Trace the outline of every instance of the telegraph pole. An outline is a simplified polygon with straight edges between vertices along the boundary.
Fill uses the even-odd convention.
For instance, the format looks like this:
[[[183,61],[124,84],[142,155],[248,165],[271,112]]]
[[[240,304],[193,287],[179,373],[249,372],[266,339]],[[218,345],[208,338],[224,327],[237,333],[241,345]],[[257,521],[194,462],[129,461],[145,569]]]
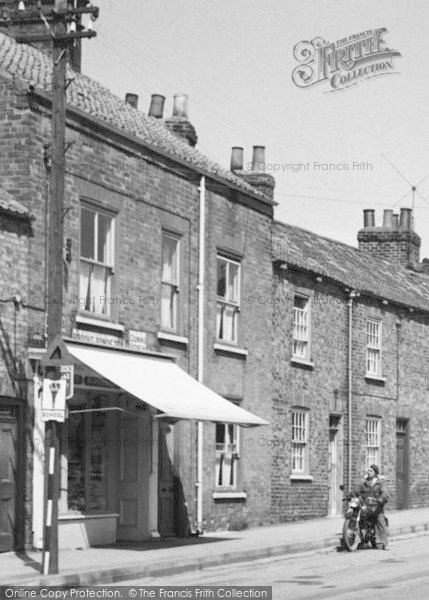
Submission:
[[[48,42],[52,44],[53,65],[52,82],[52,109],[51,148],[52,162],[50,186],[49,215],[48,285],[47,320],[48,348],[54,339],[62,336],[63,268],[63,215],[65,184],[66,89],[68,85],[66,71],[68,56],[76,39],[95,37],[96,33],[92,29],[92,25],[85,29],[81,24],[82,15],[89,15],[90,23],[98,17],[99,11],[98,7],[88,6],[90,0],[55,0],[54,8],[45,8],[39,0],[36,9],[31,8],[27,10],[23,1],[17,2],[17,8],[8,19],[9,24],[45,24],[46,33],[15,36],[17,42],[27,43],[38,42]],[[59,428],[56,420],[47,420],[45,432],[45,496],[44,521],[43,574],[58,574],[58,505],[60,486]],[[57,367],[55,375],[51,375],[52,379],[60,378]]]

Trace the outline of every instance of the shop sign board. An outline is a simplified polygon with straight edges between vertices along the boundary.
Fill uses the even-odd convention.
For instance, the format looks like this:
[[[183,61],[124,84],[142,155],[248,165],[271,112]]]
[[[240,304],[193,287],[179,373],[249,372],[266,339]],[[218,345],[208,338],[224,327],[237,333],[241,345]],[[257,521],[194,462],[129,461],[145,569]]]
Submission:
[[[129,329],[129,348],[138,351],[142,351],[147,349],[147,334],[143,331],[133,330]]]
[[[78,341],[86,343],[90,343],[114,348],[117,347],[124,347],[124,342],[123,338],[110,334],[95,332],[95,331],[75,329],[74,328],[72,332],[72,338]]]

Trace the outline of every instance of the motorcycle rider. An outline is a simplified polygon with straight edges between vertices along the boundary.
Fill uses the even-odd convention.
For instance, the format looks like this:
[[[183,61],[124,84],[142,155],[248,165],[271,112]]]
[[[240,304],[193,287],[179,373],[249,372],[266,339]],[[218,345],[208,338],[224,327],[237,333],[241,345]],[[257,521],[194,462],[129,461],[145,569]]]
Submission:
[[[371,464],[367,470],[367,476],[361,484],[358,492],[363,501],[364,506],[366,507],[367,515],[375,520],[375,527],[377,548],[382,549],[386,548],[388,540],[388,523],[384,511],[384,506],[389,498],[388,493],[382,481],[379,476],[379,467],[375,464]]]

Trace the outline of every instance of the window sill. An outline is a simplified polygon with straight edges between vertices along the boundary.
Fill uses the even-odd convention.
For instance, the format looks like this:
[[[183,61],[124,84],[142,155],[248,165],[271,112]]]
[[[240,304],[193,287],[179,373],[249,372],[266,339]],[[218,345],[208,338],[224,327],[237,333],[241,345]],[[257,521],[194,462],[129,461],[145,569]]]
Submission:
[[[237,347],[232,345],[220,343],[215,343],[214,346],[214,350],[217,352],[228,354],[236,355],[245,358],[248,356],[248,351],[245,349]]]
[[[188,337],[180,336],[176,334],[162,331],[158,331],[157,333],[157,337],[160,342],[169,342],[185,346],[188,346],[189,342],[189,341]]]
[[[387,379],[388,378],[377,375],[369,373],[366,373],[365,375],[365,379],[371,382],[380,383],[384,384],[387,380]]]
[[[290,362],[293,365],[304,367],[310,369],[314,369],[314,362],[304,359],[296,357],[292,357]]]
[[[100,328],[112,330],[113,331],[124,332],[125,328],[122,324],[110,322],[101,318],[100,319],[83,316],[78,314],[76,317],[76,324],[88,325]]]
[[[245,502],[247,498],[246,492],[236,492],[230,491],[232,492],[213,492],[212,497],[215,502]]]
[[[290,476],[290,480],[293,481],[303,481],[312,482],[313,480],[313,476],[309,475],[301,474],[291,474]]]

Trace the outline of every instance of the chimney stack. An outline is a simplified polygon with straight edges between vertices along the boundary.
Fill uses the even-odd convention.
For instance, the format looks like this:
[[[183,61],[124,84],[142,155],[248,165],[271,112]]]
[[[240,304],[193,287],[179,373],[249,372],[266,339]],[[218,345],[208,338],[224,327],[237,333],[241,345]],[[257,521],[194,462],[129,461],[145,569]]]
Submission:
[[[151,102],[149,110],[148,115],[155,118],[162,119],[163,115],[164,108],[165,96],[158,94],[152,94],[151,98]]]
[[[198,137],[195,129],[188,119],[188,96],[185,94],[176,94],[174,97],[173,116],[165,120],[165,124],[169,131],[192,147],[196,145]]]
[[[374,209],[364,210],[364,227],[358,233],[358,237],[359,249],[378,258],[384,259],[397,264],[407,267],[412,267],[419,263],[419,256],[421,240],[417,233],[413,230],[412,215],[412,210],[408,208],[401,208],[400,212],[399,225],[398,222],[398,215],[393,213],[391,209],[384,210],[383,219],[383,225],[380,227],[375,226]]]
[[[250,185],[262,193],[270,199],[273,200],[274,195],[275,179],[271,174],[266,172],[265,151],[265,146],[254,146],[252,155],[251,170],[243,170],[243,149],[235,146],[232,150],[231,163],[231,168],[235,173],[237,175],[241,177]],[[239,150],[241,151],[240,158],[240,162],[238,162]],[[233,164],[242,166],[233,168]]]
[[[138,107],[138,101],[139,97],[137,94],[131,93],[127,93],[125,99],[126,103],[130,104],[133,108],[137,109]]]
[[[420,265],[420,271],[425,274],[428,275],[429,275],[429,260],[428,258],[424,258],[422,261],[422,263]]]
[[[231,163],[230,170],[233,171],[242,171],[243,169],[244,159],[243,161],[244,155],[244,149],[241,147],[232,147],[231,156]]]

